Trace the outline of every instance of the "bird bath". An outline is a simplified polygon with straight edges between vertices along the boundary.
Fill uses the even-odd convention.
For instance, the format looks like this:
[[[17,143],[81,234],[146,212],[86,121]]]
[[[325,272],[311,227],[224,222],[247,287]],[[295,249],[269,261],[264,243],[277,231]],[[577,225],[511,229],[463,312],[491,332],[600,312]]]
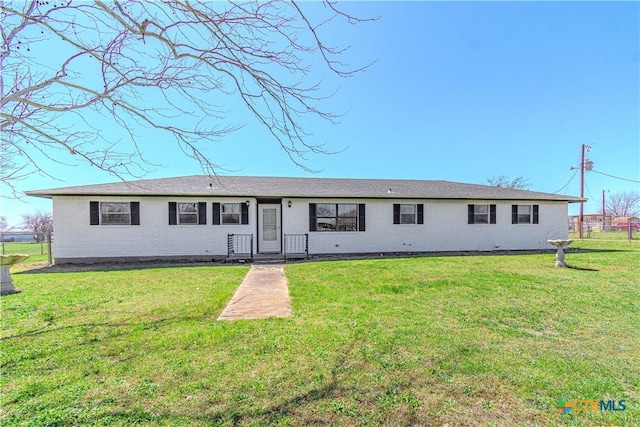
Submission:
[[[567,239],[569,240],[558,239],[554,240],[547,240],[547,243],[556,247],[557,247],[555,267],[567,267],[565,261],[565,254],[563,250],[563,246],[567,246],[573,242],[573,240]]]
[[[29,255],[23,254],[11,254],[9,255],[0,255],[1,280],[0,285],[0,295],[12,294],[20,291],[15,288],[12,279],[10,275],[10,267],[24,260],[29,257]]]

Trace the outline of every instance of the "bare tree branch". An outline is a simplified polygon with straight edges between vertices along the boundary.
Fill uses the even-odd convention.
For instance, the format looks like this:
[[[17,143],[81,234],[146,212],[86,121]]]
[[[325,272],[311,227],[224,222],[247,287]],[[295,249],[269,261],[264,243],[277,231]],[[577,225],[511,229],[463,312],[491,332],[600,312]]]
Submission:
[[[607,198],[606,205],[607,213],[615,217],[627,217],[640,215],[640,193],[636,191],[613,193]]]
[[[513,179],[509,178],[505,175],[498,175],[500,176],[488,178],[487,181],[490,186],[494,186],[498,187],[514,189],[524,189],[529,188],[530,184],[528,180],[522,176],[519,176]]]
[[[1,175],[2,182],[10,185],[19,176],[34,172],[49,173],[49,161],[69,163],[84,162],[123,179],[142,176],[153,166],[144,156],[152,140],[169,138],[198,163],[205,173],[214,175],[219,167],[206,153],[207,143],[217,141],[240,127],[232,113],[239,101],[271,135],[294,163],[309,171],[305,161],[309,153],[330,153],[322,143],[311,140],[302,118],[310,115],[334,122],[340,114],[321,109],[321,104],[334,94],[322,88],[321,69],[341,77],[347,77],[364,70],[370,65],[351,67],[340,60],[348,47],[329,47],[322,40],[329,23],[341,21],[351,25],[370,20],[357,18],[339,10],[334,2],[326,1],[323,8],[314,7],[311,14],[304,11],[306,5],[286,1],[216,2],[180,0],[169,2],[151,2],[136,0],[96,1],[92,3],[67,0],[1,2],[0,93],[2,150],[12,154]]]
[[[41,254],[44,253],[43,243],[46,241],[48,233],[53,232],[53,217],[51,213],[45,211],[39,210],[33,213],[22,215],[23,223],[23,227],[33,232],[36,242],[41,243]]]

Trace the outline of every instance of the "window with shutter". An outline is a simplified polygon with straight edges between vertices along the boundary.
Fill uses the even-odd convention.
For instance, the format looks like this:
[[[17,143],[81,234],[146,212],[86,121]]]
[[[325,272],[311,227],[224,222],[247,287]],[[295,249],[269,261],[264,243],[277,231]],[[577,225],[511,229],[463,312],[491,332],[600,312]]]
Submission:
[[[539,218],[539,209],[538,205],[512,205],[512,224],[538,224]]]
[[[496,205],[494,204],[487,205],[469,204],[468,207],[468,224],[496,224],[497,215],[496,211]]]
[[[365,231],[365,204],[337,203],[310,203],[309,208],[309,231]]]

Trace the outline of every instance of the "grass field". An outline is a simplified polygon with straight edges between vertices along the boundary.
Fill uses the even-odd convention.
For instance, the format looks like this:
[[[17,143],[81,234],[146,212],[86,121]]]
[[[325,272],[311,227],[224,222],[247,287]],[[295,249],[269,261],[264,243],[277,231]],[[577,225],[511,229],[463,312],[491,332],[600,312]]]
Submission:
[[[223,322],[215,320],[248,269],[244,266],[175,267],[134,270],[48,273],[36,270],[14,274],[14,280],[23,293],[2,297],[0,422],[4,425],[311,425],[640,425],[640,246],[637,242],[575,241],[566,259],[571,268],[556,269],[552,254],[413,258],[299,263],[286,266],[294,312],[294,318]],[[625,400],[626,411],[573,411],[564,416],[554,408],[558,400]]]
[[[623,231],[603,232],[594,231],[590,232],[586,232],[582,235],[584,240],[629,240],[628,231]],[[640,232],[634,231],[632,234],[632,240],[640,240]],[[579,232],[573,232],[569,234],[569,238],[577,240],[579,237]]]
[[[10,254],[29,254],[30,256],[25,262],[29,263],[33,262],[37,262],[48,261],[48,244],[44,242],[44,245],[35,242],[31,243],[15,242],[5,242],[4,245],[5,253]]]

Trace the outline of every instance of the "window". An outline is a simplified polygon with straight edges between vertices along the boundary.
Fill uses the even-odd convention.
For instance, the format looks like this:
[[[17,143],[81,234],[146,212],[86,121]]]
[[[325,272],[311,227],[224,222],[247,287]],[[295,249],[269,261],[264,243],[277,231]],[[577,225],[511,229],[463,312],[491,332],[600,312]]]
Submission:
[[[169,225],[201,225],[206,224],[206,203],[202,202],[169,202]]]
[[[539,216],[539,205],[512,205],[512,224],[538,224]]]
[[[139,225],[140,221],[139,202],[106,202],[90,201],[90,225]]]
[[[489,209],[488,205],[475,205],[474,208],[474,224],[488,224],[489,222]]]
[[[196,203],[178,203],[178,224],[198,224],[198,212]]]
[[[400,205],[400,224],[416,224],[416,205]]]
[[[316,204],[317,214],[317,226],[316,231],[357,231],[357,222],[358,210],[356,204]]]
[[[468,224],[496,224],[496,204],[486,205],[481,205],[470,204],[468,207]]]
[[[311,203],[309,206],[309,225],[310,231],[365,231],[365,204],[347,204],[323,203],[315,204]]]
[[[393,204],[393,210],[394,224],[424,224],[424,204]]]
[[[213,225],[238,225],[240,224],[245,225],[249,224],[249,203],[248,201],[244,203],[213,203]]]
[[[222,212],[221,223],[224,224],[240,224],[241,208],[241,203],[221,203],[221,214]]]
[[[100,203],[101,220],[101,224],[108,225],[131,225],[131,220],[130,203],[104,203]]]

